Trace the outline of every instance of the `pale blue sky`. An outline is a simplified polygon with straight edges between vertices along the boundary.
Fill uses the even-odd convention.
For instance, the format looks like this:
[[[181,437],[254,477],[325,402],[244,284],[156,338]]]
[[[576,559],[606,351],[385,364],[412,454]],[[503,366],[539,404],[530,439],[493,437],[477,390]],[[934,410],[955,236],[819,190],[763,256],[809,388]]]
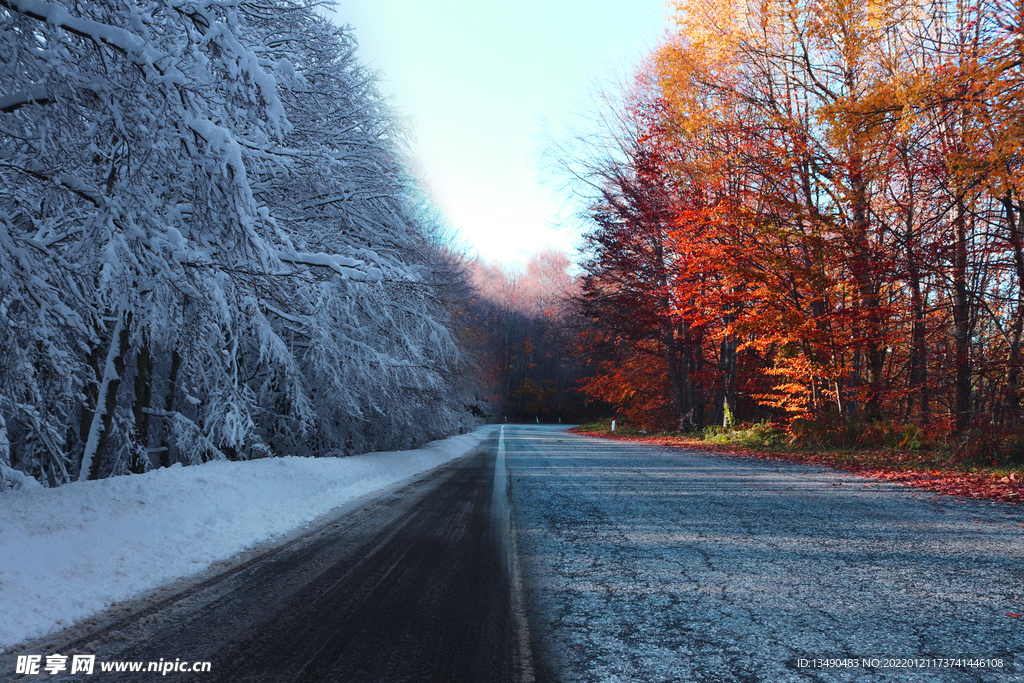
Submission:
[[[380,88],[411,130],[420,176],[463,239],[485,258],[513,263],[546,246],[572,247],[578,238],[573,229],[558,227],[566,212],[567,198],[541,182],[540,157],[547,136],[558,139],[577,116],[593,108],[591,97],[596,84],[608,85],[615,72],[630,73],[634,64],[660,41],[666,26],[664,0],[520,0],[516,2],[454,0],[339,0],[334,20],[354,26],[363,61],[381,72]]]

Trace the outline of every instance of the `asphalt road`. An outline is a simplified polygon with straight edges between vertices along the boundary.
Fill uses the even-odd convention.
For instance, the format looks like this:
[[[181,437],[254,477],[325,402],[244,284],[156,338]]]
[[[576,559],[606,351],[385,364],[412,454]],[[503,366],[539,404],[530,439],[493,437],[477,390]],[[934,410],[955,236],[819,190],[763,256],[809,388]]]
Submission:
[[[383,681],[506,682],[529,680],[530,665],[511,600],[511,562],[505,542],[508,517],[504,484],[495,494],[497,434],[465,457],[353,510],[349,510],[201,584],[58,635],[24,648],[27,653],[95,654],[98,661],[210,661],[209,673],[116,673],[70,674],[24,676],[22,680],[154,681],[159,680],[303,682]]]
[[[558,426],[509,426],[469,455],[393,491],[372,497],[190,586],[179,586],[22,649],[23,653],[95,653],[99,661],[210,661],[210,673],[35,675],[20,680],[87,681],[298,681],[593,682],[958,681],[1024,681],[1024,619],[1010,616],[1024,612],[1024,508],[937,496],[818,468],[705,454],[574,436]]]
[[[622,682],[885,681],[1024,681],[1024,619],[1007,615],[1024,613],[1024,508],[939,496],[819,468],[714,455],[575,436],[553,427],[515,426],[505,432],[517,540],[535,644],[538,680]],[[978,667],[980,659],[1010,661],[1014,654],[1015,672]],[[816,659],[845,661],[846,667],[811,668]],[[957,658],[973,661],[947,668]]]

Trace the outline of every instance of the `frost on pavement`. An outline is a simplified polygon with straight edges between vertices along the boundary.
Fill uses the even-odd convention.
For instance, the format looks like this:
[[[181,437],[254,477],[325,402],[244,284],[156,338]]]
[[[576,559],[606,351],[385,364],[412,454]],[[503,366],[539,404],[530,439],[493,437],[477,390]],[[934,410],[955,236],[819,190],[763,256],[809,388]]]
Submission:
[[[1024,624],[1006,614],[1024,612],[1024,513],[1016,506],[941,498],[821,469],[779,463],[710,456],[575,436],[555,429],[527,431],[506,430],[506,451],[527,591],[534,605],[534,641],[556,681],[668,681],[905,680],[993,680],[968,673],[800,672],[792,662],[798,657],[894,655],[991,655],[1024,652]]]

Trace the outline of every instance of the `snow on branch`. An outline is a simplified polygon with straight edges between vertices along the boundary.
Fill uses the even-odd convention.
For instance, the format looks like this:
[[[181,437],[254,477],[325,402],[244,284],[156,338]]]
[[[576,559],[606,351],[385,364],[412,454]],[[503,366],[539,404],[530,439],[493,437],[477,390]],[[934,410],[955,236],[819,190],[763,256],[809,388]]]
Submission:
[[[51,100],[45,87],[38,87],[31,90],[16,92],[10,95],[4,96],[0,96],[0,112],[11,113],[24,106],[31,104],[38,104],[42,105],[49,104]]]
[[[123,472],[122,454],[129,453],[131,472],[226,457],[230,459],[403,448],[465,427],[465,382],[455,362],[454,316],[434,290],[442,279],[432,275],[424,220],[411,204],[385,108],[355,57],[355,38],[318,14],[319,0],[166,0],[154,4],[117,0],[0,0],[0,13],[19,28],[0,40],[0,113],[5,127],[0,155],[0,348],[0,391],[17,385],[27,409],[0,401],[0,464],[50,485]]]
[[[375,267],[367,267],[364,262],[339,255],[320,252],[316,253],[304,253],[298,252],[294,254],[279,253],[277,257],[286,262],[317,267],[326,267],[347,279],[358,281],[372,282],[381,280],[383,275],[380,269]]]
[[[33,19],[47,23],[79,36],[107,45],[124,55],[147,75],[152,70],[161,72],[154,62],[162,56],[150,47],[145,40],[127,30],[90,20],[73,17],[64,6],[39,0],[0,0],[0,7]]]

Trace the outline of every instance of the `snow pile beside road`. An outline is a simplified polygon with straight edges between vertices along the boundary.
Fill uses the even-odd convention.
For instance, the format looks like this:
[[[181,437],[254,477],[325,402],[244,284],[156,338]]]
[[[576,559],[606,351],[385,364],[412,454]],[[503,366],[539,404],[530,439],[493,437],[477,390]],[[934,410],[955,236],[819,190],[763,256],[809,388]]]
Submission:
[[[139,475],[70,484],[53,490],[37,487],[0,493],[0,615],[0,651],[14,644],[60,630],[93,613],[169,581],[201,572],[214,562],[292,530],[342,504],[435,467],[467,453],[496,429],[484,426],[469,434],[436,441],[418,450],[368,454],[343,458],[279,458],[245,462],[214,461],[200,466],[166,468]]]

